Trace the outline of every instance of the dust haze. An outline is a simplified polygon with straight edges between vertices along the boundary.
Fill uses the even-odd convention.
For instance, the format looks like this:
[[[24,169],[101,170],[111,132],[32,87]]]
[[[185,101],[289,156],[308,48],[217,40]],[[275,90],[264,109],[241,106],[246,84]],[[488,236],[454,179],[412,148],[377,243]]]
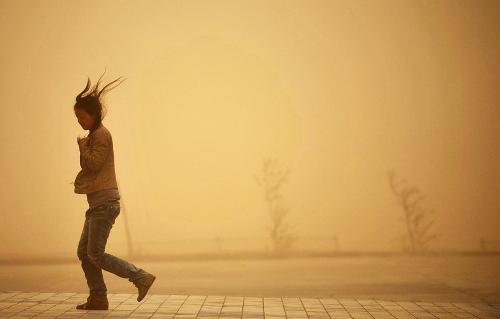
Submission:
[[[390,182],[390,172],[425,195],[421,202],[429,228],[426,249],[433,251],[499,250],[500,200],[500,125],[500,61],[500,2],[494,1],[209,1],[143,1],[139,2],[99,1],[0,1],[0,5],[2,118],[0,127],[1,233],[0,256],[74,256],[88,205],[84,195],[74,194],[72,183],[79,170],[77,135],[83,133],[72,110],[75,97],[86,85],[87,75],[94,81],[106,69],[105,82],[120,76],[128,79],[104,99],[108,112],[103,122],[113,136],[116,172],[124,208],[107,241],[112,253],[165,254],[273,251],[277,248],[294,251],[357,251],[398,252],[409,248],[404,210]],[[279,187],[279,208],[270,203],[263,180],[268,163],[277,172],[289,172]]]

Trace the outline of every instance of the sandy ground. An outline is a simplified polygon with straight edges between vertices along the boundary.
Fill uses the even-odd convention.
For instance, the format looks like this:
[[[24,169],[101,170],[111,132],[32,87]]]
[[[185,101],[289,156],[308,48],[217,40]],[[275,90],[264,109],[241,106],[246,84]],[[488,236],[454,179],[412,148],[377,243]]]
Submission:
[[[500,256],[409,257],[330,257],[253,260],[216,260],[206,261],[132,262],[137,266],[155,274],[157,278],[149,293],[156,294],[217,295],[237,296],[288,297],[299,296],[304,297],[371,298],[393,300],[500,303]],[[9,265],[0,266],[0,291],[76,292],[87,292],[86,280],[77,258],[74,264],[44,265]],[[104,271],[104,276],[109,293],[136,293],[136,288],[126,279]]]

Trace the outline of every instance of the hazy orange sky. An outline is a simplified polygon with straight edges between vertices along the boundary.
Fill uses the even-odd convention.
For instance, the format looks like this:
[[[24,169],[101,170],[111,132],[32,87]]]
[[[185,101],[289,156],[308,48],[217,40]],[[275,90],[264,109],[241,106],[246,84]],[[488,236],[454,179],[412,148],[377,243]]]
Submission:
[[[434,249],[478,249],[481,236],[500,248],[500,160],[500,89],[500,1],[10,1],[0,0],[1,67],[0,88],[3,112],[0,125],[1,211],[0,254],[75,254],[87,205],[85,195],[74,194],[72,183],[80,167],[76,136],[83,132],[72,111],[76,95],[84,88],[88,75],[93,82],[106,70],[105,83],[122,76],[128,79],[107,95],[108,114],[103,123],[113,135],[116,172],[134,240],[151,250],[147,243],[194,239],[180,251],[198,248],[215,238],[247,238],[226,245],[246,248],[267,237],[266,227],[270,222],[262,191],[253,180],[265,157],[275,156],[283,167],[290,167],[290,177],[282,192],[290,211],[287,222],[309,248],[332,245],[328,241],[316,243],[309,238],[338,236],[342,250],[399,250],[401,245],[393,239],[404,231],[401,212],[389,187],[387,173],[391,168],[426,193],[425,206],[436,211],[435,231],[442,235],[430,246]],[[117,221],[107,243],[113,252],[125,247],[123,215]]]

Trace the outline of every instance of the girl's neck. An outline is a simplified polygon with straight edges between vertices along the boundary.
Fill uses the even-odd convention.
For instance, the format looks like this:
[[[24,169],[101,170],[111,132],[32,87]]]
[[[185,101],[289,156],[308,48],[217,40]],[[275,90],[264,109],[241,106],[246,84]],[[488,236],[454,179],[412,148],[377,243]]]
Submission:
[[[93,133],[93,132],[101,126],[102,126],[102,122],[99,123],[99,124],[90,129],[89,130],[89,134]]]

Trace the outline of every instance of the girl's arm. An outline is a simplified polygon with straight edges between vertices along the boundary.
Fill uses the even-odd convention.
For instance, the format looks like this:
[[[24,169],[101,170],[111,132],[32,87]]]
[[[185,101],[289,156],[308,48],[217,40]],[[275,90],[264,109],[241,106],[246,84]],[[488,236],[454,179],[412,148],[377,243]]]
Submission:
[[[79,144],[84,143],[86,144],[88,142],[84,139],[87,139],[87,137],[78,136],[77,138],[77,142],[79,145],[80,153],[79,158],[80,166],[82,169],[86,168],[86,166],[84,162],[83,163],[83,158],[81,153],[82,145]]]
[[[110,149],[111,145],[111,140],[107,134],[103,131],[98,132],[96,131],[93,136],[92,141],[92,145],[89,146],[86,139],[82,139],[78,141],[79,146],[80,150],[80,160],[82,168],[84,166],[91,171],[97,172],[101,169],[105,161]]]

